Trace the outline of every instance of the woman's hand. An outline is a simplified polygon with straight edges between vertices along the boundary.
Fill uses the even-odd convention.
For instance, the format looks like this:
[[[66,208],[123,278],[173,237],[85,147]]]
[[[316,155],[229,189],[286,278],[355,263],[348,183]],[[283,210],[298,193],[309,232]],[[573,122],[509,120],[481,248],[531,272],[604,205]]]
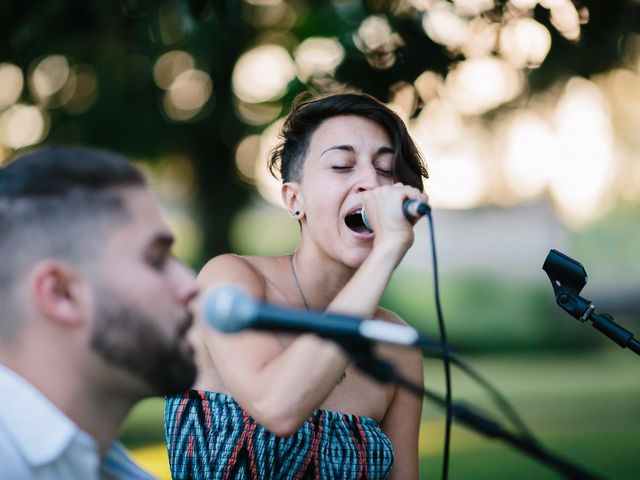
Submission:
[[[364,192],[363,197],[365,210],[375,232],[374,249],[382,248],[392,252],[398,252],[398,262],[412,244],[414,239],[413,224],[404,215],[402,207],[405,200],[410,199],[422,201],[426,203],[428,199],[427,195],[415,188],[401,183],[386,185]]]

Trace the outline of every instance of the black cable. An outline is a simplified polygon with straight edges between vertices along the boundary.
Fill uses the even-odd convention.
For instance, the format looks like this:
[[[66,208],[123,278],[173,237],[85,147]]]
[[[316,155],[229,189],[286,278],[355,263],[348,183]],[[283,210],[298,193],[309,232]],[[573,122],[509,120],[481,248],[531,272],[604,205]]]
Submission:
[[[487,380],[483,377],[469,365],[464,362],[454,353],[449,350],[449,356],[454,365],[458,367],[488,391],[493,398],[498,407],[509,420],[522,436],[532,442],[539,443],[530,429],[514,408],[502,393]]]
[[[475,408],[460,403],[452,404],[452,411],[457,420],[471,429],[488,437],[503,440],[512,446],[547,465],[568,479],[573,480],[602,480],[602,478],[548,451],[539,442],[533,441],[528,437],[519,437],[502,428],[499,422],[476,412]],[[438,405],[442,406],[447,402],[438,395],[415,384],[396,373],[392,366],[385,374],[386,378],[393,376],[393,381],[402,387],[418,395],[422,395]]]
[[[441,479],[446,480],[448,477],[451,428],[453,415],[452,408],[452,392],[451,383],[450,360],[446,332],[441,308],[439,290],[439,280],[437,258],[435,244],[435,236],[431,210],[429,209],[426,214],[429,222],[434,280],[434,290],[435,302],[440,336],[443,352],[443,361],[445,381],[445,426],[443,451],[442,472]]]
[[[454,351],[449,348],[448,355],[450,362],[482,387],[486,389],[492,398],[497,407],[519,432],[520,435],[529,439],[529,441],[538,442],[535,436],[515,409],[504,395],[477,371],[468,364]],[[426,344],[422,346],[423,356],[431,358],[443,359],[444,355],[444,350],[440,345]]]

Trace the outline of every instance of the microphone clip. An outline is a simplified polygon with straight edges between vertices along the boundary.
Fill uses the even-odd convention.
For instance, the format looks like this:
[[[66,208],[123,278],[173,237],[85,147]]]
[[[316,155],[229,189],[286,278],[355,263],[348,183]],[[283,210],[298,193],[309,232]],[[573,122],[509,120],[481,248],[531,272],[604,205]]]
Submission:
[[[640,342],[634,338],[632,333],[616,323],[611,315],[605,313],[599,314],[595,312],[595,307],[592,302],[578,295],[587,283],[587,274],[581,263],[556,250],[551,249],[542,267],[549,277],[556,297],[556,302],[562,309],[581,322],[591,321],[594,328],[598,330],[623,348],[629,348],[640,356]]]

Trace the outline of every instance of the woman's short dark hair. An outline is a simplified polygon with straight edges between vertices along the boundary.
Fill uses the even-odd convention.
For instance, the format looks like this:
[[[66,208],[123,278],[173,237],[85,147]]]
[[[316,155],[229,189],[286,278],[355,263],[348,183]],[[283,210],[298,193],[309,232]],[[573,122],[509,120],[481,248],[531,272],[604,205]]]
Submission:
[[[291,111],[284,124],[278,145],[272,150],[268,160],[269,169],[275,177],[278,173],[283,182],[301,181],[305,159],[313,133],[323,121],[332,117],[344,115],[354,115],[370,119],[384,128],[388,133],[395,151],[393,172],[394,180],[423,190],[423,178],[428,178],[427,170],[421,155],[410,136],[404,123],[397,114],[372,96],[362,93],[344,93],[327,95],[309,98],[308,93],[304,93],[295,98]]]

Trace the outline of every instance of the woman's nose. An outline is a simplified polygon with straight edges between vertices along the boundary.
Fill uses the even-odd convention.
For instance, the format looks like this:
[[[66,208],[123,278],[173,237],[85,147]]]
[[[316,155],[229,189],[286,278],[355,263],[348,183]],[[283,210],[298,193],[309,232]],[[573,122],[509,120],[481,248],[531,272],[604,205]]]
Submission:
[[[358,179],[357,190],[362,191],[370,190],[376,188],[380,186],[379,176],[376,170],[373,165],[369,165],[365,166],[359,167],[358,175]]]

